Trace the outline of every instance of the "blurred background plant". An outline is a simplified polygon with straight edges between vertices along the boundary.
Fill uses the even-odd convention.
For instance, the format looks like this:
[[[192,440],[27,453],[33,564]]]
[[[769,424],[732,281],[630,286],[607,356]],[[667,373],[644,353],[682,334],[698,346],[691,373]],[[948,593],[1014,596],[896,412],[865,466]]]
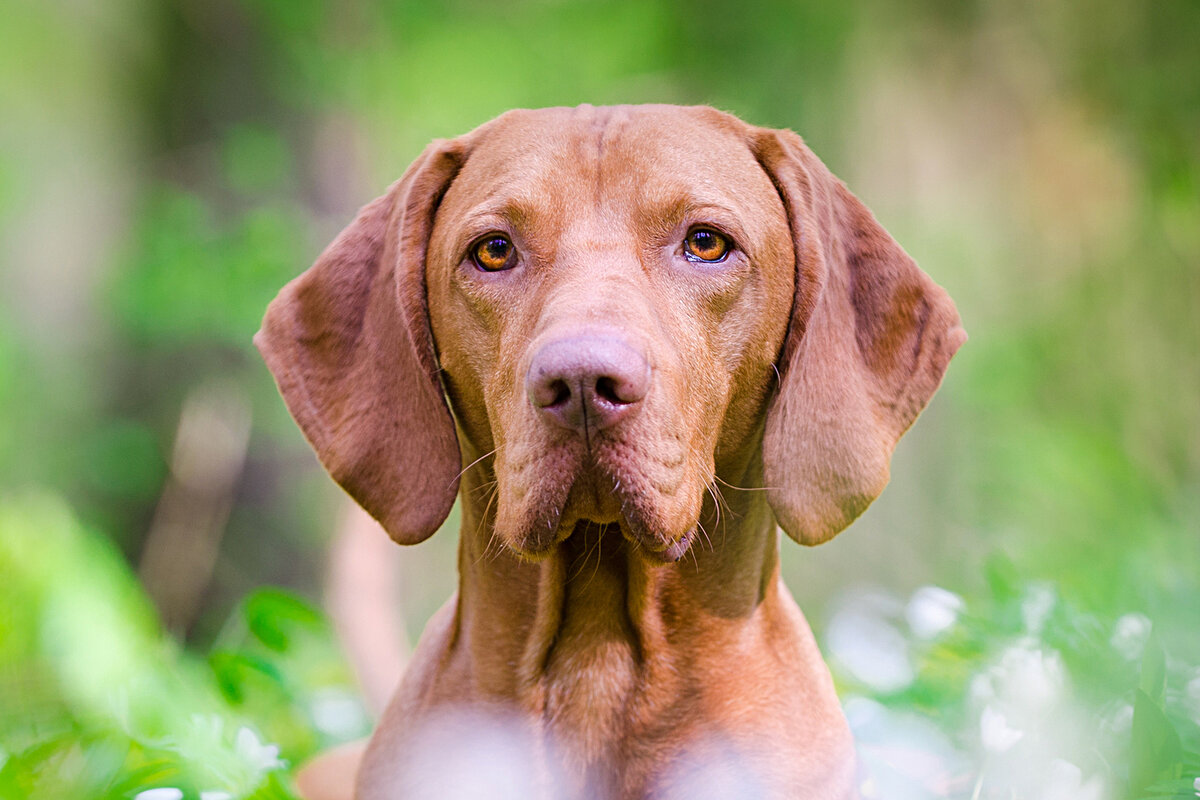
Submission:
[[[326,0],[115,0],[108,3],[7,1],[0,33],[0,780],[2,798],[165,798],[290,797],[289,764],[370,729],[366,712],[319,609],[325,557],[341,501],[290,421],[249,341],[266,304],[369,199],[381,193],[430,138],[457,135],[510,107],[613,102],[710,103],[758,124],[797,129],[957,302],[971,336],[931,408],[897,450],[892,487],[842,539],[812,551],[784,545],[786,577],[829,655],[863,754],[865,792],[881,798],[1195,798],[1200,764],[1200,11],[1194,0],[1092,4],[1069,0],[849,0],[840,3],[752,0],[734,8],[702,0],[545,0],[337,3]],[[398,603],[414,632],[454,586],[453,531],[400,553]]]

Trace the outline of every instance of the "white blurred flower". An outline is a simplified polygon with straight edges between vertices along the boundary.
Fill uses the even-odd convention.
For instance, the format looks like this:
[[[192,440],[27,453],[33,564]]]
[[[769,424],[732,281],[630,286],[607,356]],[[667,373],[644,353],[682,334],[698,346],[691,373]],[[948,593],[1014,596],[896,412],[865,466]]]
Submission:
[[[1008,750],[1024,737],[1025,733],[1010,726],[1003,713],[998,710],[993,706],[987,705],[981,714],[980,725],[981,741],[985,750],[991,753],[1002,753]]]
[[[954,625],[966,605],[960,596],[940,587],[930,585],[921,587],[914,592],[905,609],[905,616],[910,628],[918,638],[928,640],[936,637]]]
[[[1103,780],[1098,776],[1094,776],[1085,783],[1082,778],[1082,772],[1079,767],[1072,763],[1061,759],[1056,759],[1050,764],[1049,773],[1039,800],[1101,800],[1105,793]]]
[[[1021,604],[1021,613],[1026,630],[1035,636],[1040,634],[1056,603],[1056,595],[1054,590],[1050,585],[1039,583],[1030,586]]]
[[[1197,777],[1193,783],[1193,787],[1195,791],[1197,796],[1200,797],[1200,777]]]
[[[263,772],[283,767],[283,763],[279,758],[279,746],[263,744],[258,737],[250,728],[243,726],[237,732],[235,740],[235,749],[237,753],[246,763]]]
[[[1060,655],[1055,651],[1031,647],[1026,644],[1020,644],[1005,651],[999,665],[999,674],[1002,678],[1004,686],[1002,694],[1007,697],[1011,705],[1035,712],[1046,711],[1058,700],[1065,685],[1066,674]]]
[[[346,689],[335,687],[327,687],[315,691],[310,702],[310,713],[316,727],[324,733],[338,739],[348,739],[364,734],[369,728],[369,723],[361,705],[354,695]]]
[[[968,690],[971,703],[976,708],[992,707],[993,711],[1001,712],[1006,721],[1020,730],[1041,730],[1049,719],[1060,712],[1067,698],[1065,690],[1067,675],[1060,656],[1056,651],[1043,649],[1029,638],[1009,646],[994,664],[972,677]]]
[[[901,612],[900,604],[894,598],[881,593],[869,592],[852,597],[836,611],[828,626],[825,639],[833,660],[857,680],[876,691],[886,693],[900,690],[911,684],[915,678],[915,670],[910,657],[908,642],[892,622]]]
[[[931,797],[947,796],[947,784],[951,776],[960,775],[968,771],[970,763],[966,755],[958,751],[934,722],[919,713],[890,709],[872,699],[863,697],[850,697],[845,700],[844,709],[853,734],[859,758],[863,800],[927,800]]]
[[[171,787],[164,787],[162,788],[156,788],[143,791],[134,796],[134,800],[182,800],[184,794],[180,789]]]
[[[757,800],[766,796],[763,773],[730,742],[708,741],[696,744],[673,758],[673,763],[658,778],[663,796],[685,798],[689,800]]]
[[[439,800],[519,800],[539,796],[537,781],[548,778],[549,797],[558,797],[558,775],[535,777],[536,746],[529,727],[507,716],[462,710],[441,712],[423,723],[408,756],[411,767],[403,777],[397,795],[408,797],[435,797]],[[550,742],[551,753],[555,746]]]
[[[1152,630],[1152,622],[1145,616],[1138,613],[1130,613],[1122,616],[1116,621],[1113,634],[1110,639],[1110,645],[1127,660],[1136,660],[1140,657]]]
[[[992,671],[986,670],[974,675],[968,687],[968,697],[973,706],[978,707],[990,703],[996,699],[996,689],[993,679]]]
[[[200,791],[200,800],[232,800],[232,796],[229,792],[221,791]]]
[[[216,740],[220,740],[224,727],[224,722],[222,718],[215,714],[204,714],[196,713],[189,716],[189,720],[193,731],[206,737]]]
[[[1124,702],[1104,723],[1113,734],[1121,734],[1130,730],[1134,713],[1132,705]]]

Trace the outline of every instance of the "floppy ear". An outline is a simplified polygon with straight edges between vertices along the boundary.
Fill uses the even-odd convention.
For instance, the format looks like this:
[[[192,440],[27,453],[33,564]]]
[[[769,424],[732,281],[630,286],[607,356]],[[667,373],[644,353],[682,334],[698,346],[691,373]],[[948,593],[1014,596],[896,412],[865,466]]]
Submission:
[[[456,496],[461,461],[453,422],[443,394],[428,318],[424,272],[426,249],[438,203],[467,156],[462,139],[431,144],[384,196],[365,206],[307,271],[286,285],[269,306],[255,342],[275,378],[286,405],[331,476],[402,545],[426,540],[446,518]]]
[[[791,321],[780,358],[781,386],[767,417],[763,448],[764,472],[769,501],[781,527],[795,540],[808,546],[824,542],[849,525],[879,495],[888,481],[890,458],[895,445],[936,391],[951,357],[966,338],[952,300],[911,259],[873,217],[869,210],[832,174],[793,132],[758,130],[753,144],[757,157],[775,183],[787,211],[795,249],[796,285]]]

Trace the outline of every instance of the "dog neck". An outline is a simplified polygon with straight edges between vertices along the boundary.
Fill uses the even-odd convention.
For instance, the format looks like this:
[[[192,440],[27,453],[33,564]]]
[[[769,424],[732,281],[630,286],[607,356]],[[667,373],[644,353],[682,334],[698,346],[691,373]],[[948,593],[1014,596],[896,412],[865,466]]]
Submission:
[[[624,703],[635,685],[669,687],[721,654],[721,640],[742,635],[749,625],[763,623],[760,606],[779,590],[778,533],[763,490],[757,488],[727,489],[707,498],[693,546],[677,563],[663,565],[646,559],[623,537],[617,525],[578,524],[572,535],[547,556],[533,562],[500,545],[493,531],[494,513],[484,504],[464,503],[459,556],[460,579],[454,649],[465,651],[478,689],[493,698],[511,700],[531,711],[545,711],[558,686],[602,674],[613,703]],[[725,477],[731,487],[760,487],[757,464],[743,464]],[[492,477],[482,470],[470,470],[463,480],[464,497],[483,497]],[[578,697],[595,697],[595,691],[573,693]],[[663,673],[647,681],[647,673]]]

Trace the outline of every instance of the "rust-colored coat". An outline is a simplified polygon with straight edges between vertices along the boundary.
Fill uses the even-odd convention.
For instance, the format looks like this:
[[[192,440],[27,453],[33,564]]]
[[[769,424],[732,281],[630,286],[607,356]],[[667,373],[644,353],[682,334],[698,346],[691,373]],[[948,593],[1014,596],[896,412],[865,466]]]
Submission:
[[[726,777],[752,797],[826,799],[856,797],[854,748],[829,677],[804,618],[779,578],[777,525],[802,544],[822,543],[849,524],[885,487],[892,448],[934,393],[964,335],[953,304],[793,133],[756,128],[709,108],[585,107],[511,112],[456,140],[433,142],[385,196],[369,204],[317,261],[272,302],[257,340],[290,409],[331,475],[402,544],[418,543],[437,530],[458,493],[462,501],[459,593],[433,618],[357,772],[357,798],[435,797],[438,771],[473,762],[479,730],[500,729],[531,789],[548,797],[685,798]],[[573,423],[548,412],[533,383],[565,358],[579,406]],[[730,248],[721,260],[698,260],[685,248],[696,230],[715,232]],[[485,270],[471,254],[495,236],[510,243],[512,257],[502,270]],[[606,374],[647,374],[630,401]]]

